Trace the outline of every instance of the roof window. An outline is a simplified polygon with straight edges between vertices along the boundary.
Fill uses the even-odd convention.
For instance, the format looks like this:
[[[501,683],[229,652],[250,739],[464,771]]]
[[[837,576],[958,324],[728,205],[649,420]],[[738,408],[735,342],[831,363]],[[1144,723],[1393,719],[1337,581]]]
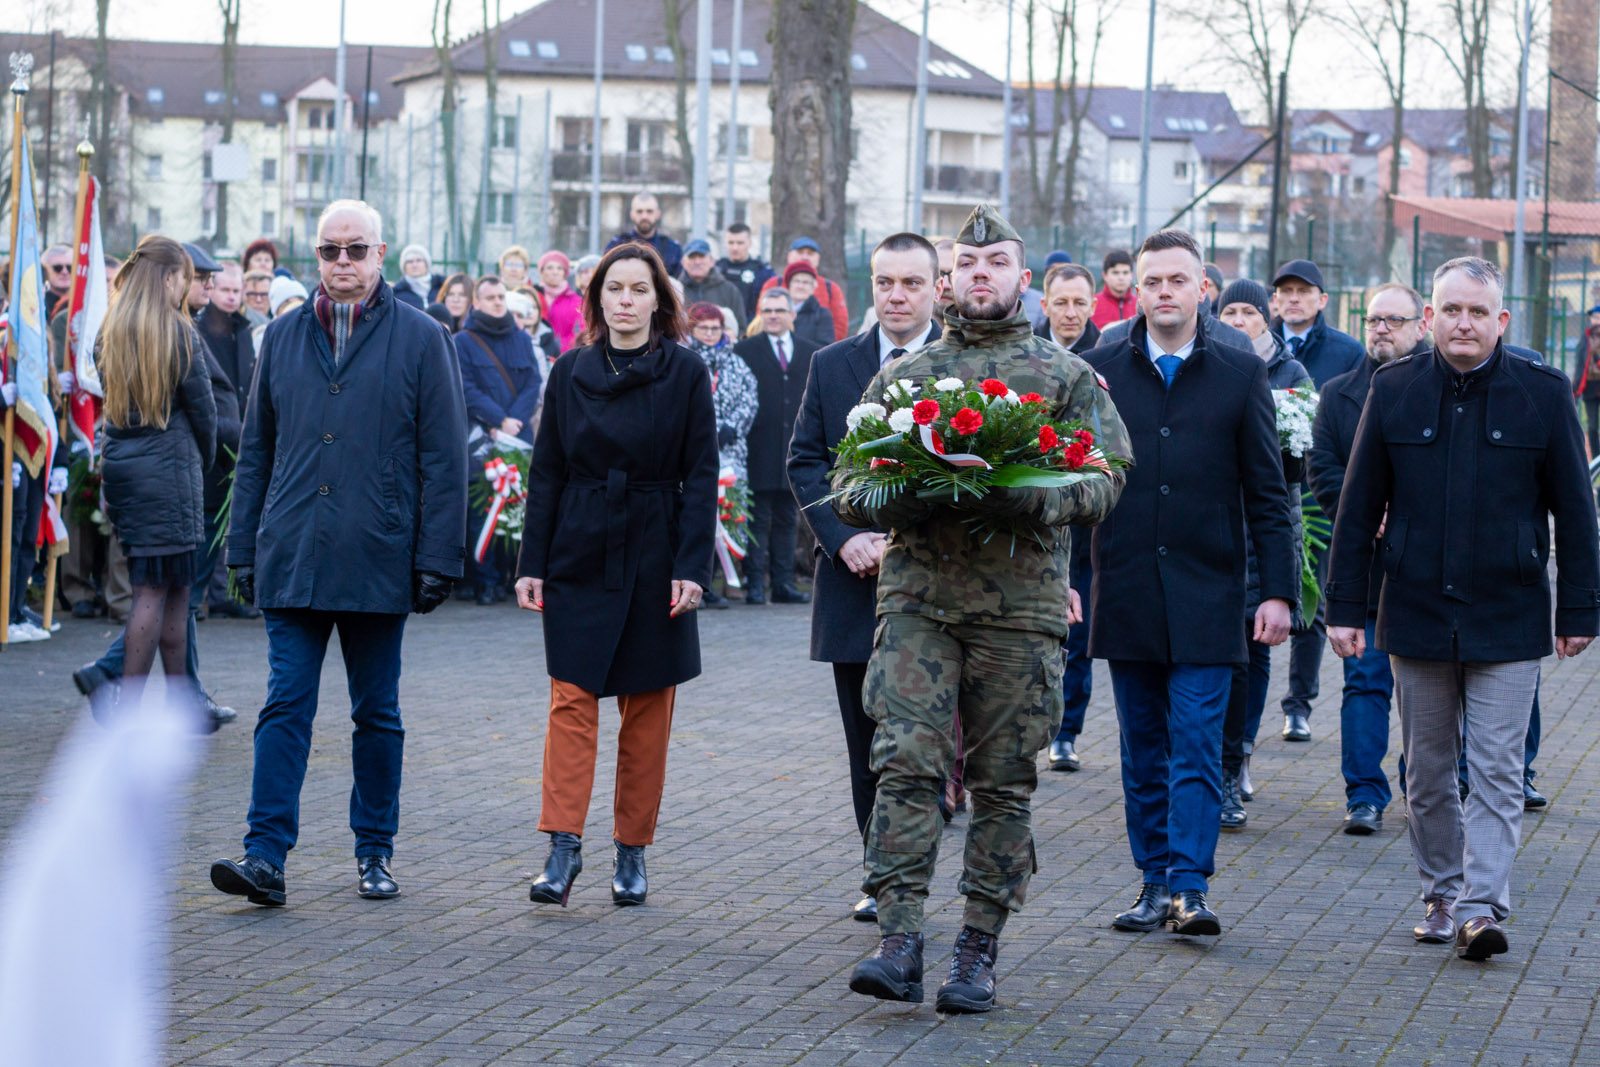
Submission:
[[[748,49],[741,49],[739,53],[739,61],[741,66],[746,67],[755,67],[759,66],[759,59],[755,51]]]
[[[1124,118],[1118,114],[1113,114],[1108,117],[1108,124],[1114,129],[1121,130],[1126,128],[1126,124]]]
[[[164,92],[162,88],[158,87],[149,87],[146,92],[146,99],[149,104],[162,104],[164,101]]]
[[[559,58],[559,49],[556,42],[548,40],[541,40],[536,42],[535,47],[540,58],[545,59],[554,59]]]
[[[512,39],[507,42],[508,50],[511,56],[518,58],[529,58],[532,54],[532,49],[528,41],[521,39]]]
[[[277,94],[272,91],[264,91],[259,94],[260,105],[264,108],[274,108],[278,106],[279,102]]]
[[[853,70],[864,71],[868,68],[868,64],[864,56],[859,53],[853,53],[850,58],[850,64]]]
[[[731,57],[729,51],[725,48],[713,48],[710,53],[713,65],[728,66],[731,64]]]
[[[625,46],[625,54],[627,59],[632,62],[645,62],[648,57],[647,49],[644,46],[636,44],[629,44]]]
[[[672,63],[674,60],[673,50],[668,46],[664,45],[656,45],[653,50],[653,57],[656,62],[663,63]]]
[[[205,104],[214,106],[221,104],[224,98],[223,92],[219,90],[206,90],[204,94]]]

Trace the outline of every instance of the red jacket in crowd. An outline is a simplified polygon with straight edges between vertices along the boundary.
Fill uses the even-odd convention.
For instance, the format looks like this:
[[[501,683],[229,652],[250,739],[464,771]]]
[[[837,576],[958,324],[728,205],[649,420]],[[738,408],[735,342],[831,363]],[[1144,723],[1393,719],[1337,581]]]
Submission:
[[[1096,295],[1091,320],[1095,326],[1102,329],[1110,324],[1131,318],[1136,314],[1136,290],[1131,286],[1120,299],[1110,293],[1103,285]]]

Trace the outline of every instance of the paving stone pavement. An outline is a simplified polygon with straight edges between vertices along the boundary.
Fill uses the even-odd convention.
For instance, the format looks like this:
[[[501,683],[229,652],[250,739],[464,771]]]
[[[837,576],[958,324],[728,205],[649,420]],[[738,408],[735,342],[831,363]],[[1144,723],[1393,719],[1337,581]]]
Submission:
[[[215,736],[183,806],[188,823],[172,863],[170,1063],[199,1065],[684,1064],[739,1066],[1309,1064],[1314,1065],[1600,1064],[1596,1002],[1600,981],[1600,795],[1599,652],[1545,667],[1540,785],[1553,805],[1527,818],[1514,880],[1510,954],[1484,966],[1457,961],[1447,947],[1414,945],[1409,930],[1421,913],[1399,806],[1375,838],[1344,837],[1338,732],[1339,665],[1329,654],[1309,744],[1284,744],[1276,733],[1287,656],[1281,652],[1253,771],[1259,790],[1246,832],[1223,835],[1212,895],[1225,924],[1220,939],[1118,934],[1108,924],[1139,883],[1124,837],[1115,720],[1100,670],[1076,774],[1041,773],[1034,813],[1041,872],[1000,945],[1000,1009],[986,1016],[940,1017],[930,1003],[962,914],[955,892],[963,817],[948,835],[928,915],[929,1004],[887,1005],[848,992],[847,970],[874,946],[874,928],[850,921],[861,857],[850,816],[844,750],[828,667],[806,661],[808,608],[772,606],[707,613],[701,622],[707,675],[681,689],[647,907],[617,910],[609,902],[608,816],[617,721],[607,702],[586,868],[566,910],[529,904],[526,886],[542,865],[547,840],[536,831],[547,681],[537,619],[509,608],[453,604],[408,626],[402,694],[408,737],[396,871],[405,895],[389,903],[358,900],[348,827],[349,748],[342,666],[330,650],[285,909],[257,909],[210,889],[208,863],[239,851],[251,769],[251,720],[265,693],[265,638],[259,623],[215,620],[201,624],[202,674],[218,698],[241,709],[241,721]],[[54,641],[15,647],[0,657],[0,835],[47,795],[51,751],[82,710],[68,675],[114,635],[108,625],[69,621]],[[115,860],[89,856],[86,874],[115,878]]]

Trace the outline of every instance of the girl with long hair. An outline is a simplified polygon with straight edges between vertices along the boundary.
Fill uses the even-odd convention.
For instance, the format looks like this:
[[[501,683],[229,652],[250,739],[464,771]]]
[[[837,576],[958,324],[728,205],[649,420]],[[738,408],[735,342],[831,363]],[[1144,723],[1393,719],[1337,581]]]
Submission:
[[[159,650],[170,693],[186,686],[185,657],[189,590],[194,578],[195,551],[204,538],[203,474],[215,458],[217,417],[202,341],[187,316],[186,301],[194,266],[180,244],[167,237],[147,235],[115,276],[113,297],[99,339],[99,366],[104,387],[106,432],[102,484],[109,516],[128,560],[133,600],[125,626],[124,700],[132,706]]]

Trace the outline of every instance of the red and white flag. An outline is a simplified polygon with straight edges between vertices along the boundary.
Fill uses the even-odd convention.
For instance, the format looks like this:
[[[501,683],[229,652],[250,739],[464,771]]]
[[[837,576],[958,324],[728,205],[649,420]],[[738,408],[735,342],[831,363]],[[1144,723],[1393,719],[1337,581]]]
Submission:
[[[98,207],[98,186],[93,177],[85,176],[88,183],[80,229],[81,237],[74,251],[74,273],[68,313],[69,367],[75,382],[70,398],[70,419],[74,435],[90,449],[90,464],[94,464],[94,430],[102,407],[103,390],[94,358],[94,347],[108,308],[109,297],[104,265],[104,255]]]

